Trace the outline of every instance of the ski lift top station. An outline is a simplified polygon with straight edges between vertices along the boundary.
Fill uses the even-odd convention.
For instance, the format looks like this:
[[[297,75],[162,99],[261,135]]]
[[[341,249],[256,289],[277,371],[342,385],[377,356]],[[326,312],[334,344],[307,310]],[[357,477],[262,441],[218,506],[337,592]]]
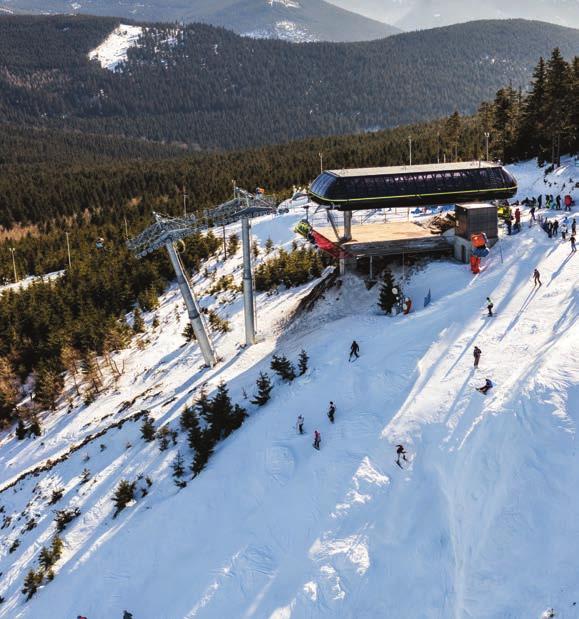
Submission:
[[[452,163],[329,170],[324,171],[310,184],[309,193],[312,200],[325,209],[330,227],[326,229],[330,235],[333,229],[340,247],[352,257],[396,255],[426,252],[453,251],[458,259],[467,262],[469,257],[470,234],[474,231],[487,234],[490,246],[497,240],[497,207],[490,202],[512,198],[517,192],[517,181],[500,163],[480,161]],[[457,218],[454,240],[432,233],[424,227],[408,222],[370,224],[352,227],[352,213],[357,210],[429,207],[454,204]],[[343,234],[339,236],[333,217],[335,210],[343,213]],[[342,259],[340,267],[345,268],[346,259]]]

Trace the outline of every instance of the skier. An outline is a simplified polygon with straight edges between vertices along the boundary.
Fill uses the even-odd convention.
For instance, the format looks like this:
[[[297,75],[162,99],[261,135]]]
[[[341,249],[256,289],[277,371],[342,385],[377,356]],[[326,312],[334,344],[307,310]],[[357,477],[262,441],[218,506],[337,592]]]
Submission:
[[[540,280],[540,272],[535,268],[533,273],[534,287],[538,285],[539,286],[543,285],[542,284],[542,282]]]
[[[515,211],[515,223],[517,228],[520,228],[521,214],[519,207],[517,207]]]
[[[481,387],[478,387],[477,390],[478,391],[486,395],[489,390],[493,387],[493,383],[490,379],[486,378],[485,381],[485,385]]]
[[[123,619],[133,619],[133,614],[125,610],[123,614]]]
[[[561,210],[561,199],[560,195],[557,195],[556,198],[556,208],[557,210]]]
[[[565,241],[568,230],[568,228],[566,224],[564,222],[561,226],[561,230],[562,240]]]
[[[532,221],[536,221],[535,214],[535,206],[533,205],[530,210],[531,219]]]
[[[505,223],[507,228],[507,234],[510,235],[512,234],[512,223],[510,218],[508,218]]]
[[[334,423],[334,417],[336,410],[335,404],[331,400],[330,402],[329,409],[327,415],[331,423]]]
[[[81,615],[77,616],[77,619],[88,619],[84,616],[79,616]]]
[[[570,238],[571,248],[571,253],[575,253],[576,251],[576,239],[574,234],[572,234]]]
[[[487,304],[488,316],[491,317],[493,316],[493,312],[492,312],[494,305],[490,297],[488,297],[486,298]]]
[[[543,195],[541,194],[540,193],[537,199],[538,209],[541,209],[542,205]]]
[[[575,218],[573,218],[571,226],[571,231],[574,236],[576,233],[576,223]]]
[[[359,354],[360,348],[357,342],[354,340],[351,345],[349,360],[350,361],[352,361],[352,357],[355,357],[355,359],[359,358]]]
[[[559,224],[558,220],[555,220],[553,223],[553,235],[556,237],[558,233],[558,228]]]
[[[482,353],[481,349],[476,346],[475,346],[473,351],[474,361],[474,368],[478,368],[480,358]]]
[[[567,194],[564,199],[565,209],[563,210],[567,211],[571,211],[572,199],[571,195]]]
[[[313,447],[318,450],[320,449],[321,440],[321,436],[318,430],[315,430],[314,435],[314,440]]]
[[[397,456],[396,463],[401,469],[402,467],[400,461],[401,456],[403,460],[407,462],[406,452],[403,446],[404,445],[399,444],[397,445],[396,446],[396,450]]]
[[[300,435],[304,433],[303,427],[304,425],[304,417],[300,414],[297,419],[296,427]]]

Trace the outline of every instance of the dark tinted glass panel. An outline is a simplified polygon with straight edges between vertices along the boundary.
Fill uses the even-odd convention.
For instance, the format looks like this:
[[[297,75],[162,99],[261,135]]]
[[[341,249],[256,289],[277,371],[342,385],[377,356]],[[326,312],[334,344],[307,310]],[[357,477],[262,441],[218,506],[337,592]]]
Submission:
[[[345,190],[344,181],[342,178],[335,178],[330,184],[325,193],[328,199],[335,200],[347,199],[347,195]]]
[[[317,178],[312,184],[311,190],[315,193],[321,196],[325,196],[325,194],[329,187],[336,178],[336,177],[330,174],[324,173]]]

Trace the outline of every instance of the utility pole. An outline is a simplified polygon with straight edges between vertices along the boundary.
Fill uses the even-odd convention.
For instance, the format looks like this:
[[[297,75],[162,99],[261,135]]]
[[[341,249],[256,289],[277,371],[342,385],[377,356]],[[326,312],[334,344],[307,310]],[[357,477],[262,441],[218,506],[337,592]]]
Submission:
[[[441,144],[440,139],[440,132],[438,132],[437,135],[437,163],[440,164],[440,148]]]
[[[183,216],[186,217],[187,213],[187,202],[188,196],[187,191],[185,185],[183,187]]]
[[[490,134],[488,131],[484,133],[484,134],[486,142],[486,160],[488,163],[489,159],[489,142]]]
[[[227,248],[226,237],[225,224],[223,224],[222,227],[223,242],[224,254],[224,260],[228,259],[227,258]]]
[[[12,259],[14,275],[14,283],[17,283],[18,281],[16,268],[15,257],[15,248],[11,246],[10,250],[12,254]]]
[[[71,258],[70,246],[69,241],[69,232],[65,232],[67,248],[68,260],[69,269],[72,269]]]
[[[242,217],[242,237],[243,259],[243,286],[244,304],[245,326],[246,345],[249,346],[255,343],[255,314],[253,282],[251,263],[250,223],[249,217]]]
[[[320,174],[324,173],[323,172],[323,153],[321,152],[319,152],[320,166]]]
[[[412,137],[410,136],[408,137],[409,149],[409,165],[412,166]]]

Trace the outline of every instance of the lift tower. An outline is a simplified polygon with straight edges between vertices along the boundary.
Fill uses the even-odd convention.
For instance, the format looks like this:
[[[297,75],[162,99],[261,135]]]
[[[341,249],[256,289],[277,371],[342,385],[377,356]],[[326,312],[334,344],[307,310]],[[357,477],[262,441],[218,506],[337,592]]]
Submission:
[[[190,285],[182,264],[174,245],[178,241],[183,239],[195,233],[199,227],[195,216],[191,215],[180,218],[175,218],[154,213],[155,223],[133,239],[127,242],[128,247],[139,259],[164,246],[167,251],[176,275],[179,287],[188,312],[189,317],[196,339],[199,344],[206,365],[210,367],[214,366],[216,362],[216,356],[200,311],[198,303],[193,290]]]

